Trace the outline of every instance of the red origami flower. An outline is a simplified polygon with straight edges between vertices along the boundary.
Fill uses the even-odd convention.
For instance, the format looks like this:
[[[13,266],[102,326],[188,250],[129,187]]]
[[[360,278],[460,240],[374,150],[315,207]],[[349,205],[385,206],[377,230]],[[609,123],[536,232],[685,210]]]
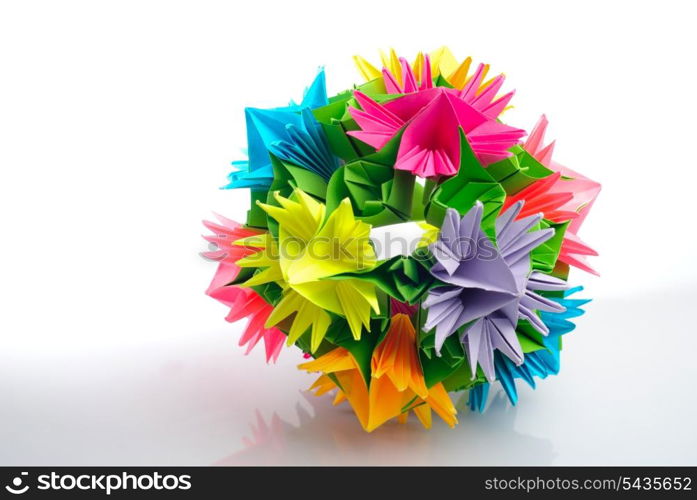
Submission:
[[[544,213],[544,218],[556,222],[571,221],[566,231],[559,257],[560,261],[596,275],[599,274],[584,260],[588,256],[598,256],[597,252],[588,246],[578,237],[577,232],[600,191],[600,184],[552,160],[554,142],[544,146],[544,136],[548,122],[544,114],[535,126],[523,147],[541,163],[556,173],[539,180],[514,195],[507,197],[503,206],[503,210],[521,200],[525,202],[524,207],[518,217],[523,217],[537,213]]]

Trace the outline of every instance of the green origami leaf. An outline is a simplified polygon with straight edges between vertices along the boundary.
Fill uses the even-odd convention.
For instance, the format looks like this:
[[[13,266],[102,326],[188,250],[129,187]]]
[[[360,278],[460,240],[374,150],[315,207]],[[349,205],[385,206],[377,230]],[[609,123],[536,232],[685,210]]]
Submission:
[[[283,291],[281,287],[276,283],[266,283],[266,284],[250,287],[258,294],[268,303],[272,305],[276,305],[281,299]]]
[[[334,277],[334,279],[349,278],[358,278],[373,283],[387,295],[399,301],[414,304],[426,293],[436,280],[429,272],[428,264],[413,257],[396,256],[383,262],[368,272],[358,273],[347,273]]]
[[[353,90],[347,90],[331,98],[329,104],[312,110],[314,117],[322,126],[327,137],[330,148],[335,155],[346,161],[356,160],[375,151],[372,147],[358,140],[347,135],[348,131],[360,129],[348,112],[348,106],[356,107],[358,106],[353,96]],[[383,79],[379,78],[355,88],[370,96],[378,102],[382,102],[399,96],[386,94]]]
[[[435,86],[440,87],[454,88],[446,79],[443,75],[439,74],[437,78],[435,79],[434,84]]]
[[[502,185],[508,195],[513,195],[540,179],[553,174],[553,172],[538,161],[520,146],[514,146],[511,150],[512,156],[488,166],[487,171],[494,179]]]
[[[531,251],[531,259],[533,269],[546,273],[550,273],[554,270],[560,251],[566,229],[570,221],[562,223],[553,223],[543,219],[538,226],[539,229],[553,228],[555,232],[553,237]]]
[[[350,198],[357,214],[363,213],[372,202],[378,203],[382,196],[382,185],[392,179],[393,171],[391,167],[365,160],[356,160],[338,168],[330,179],[327,190],[327,210],[330,212],[336,209],[342,200],[346,197]]]
[[[422,346],[419,352],[421,362],[427,387],[431,387],[447,378],[459,368],[465,361],[465,354],[457,334],[447,338],[443,345],[440,356],[436,355],[432,346]],[[433,339],[436,335],[430,335],[427,339]]]
[[[482,228],[491,238],[495,237],[494,221],[498,214],[505,199],[506,193],[502,187],[478,161],[466,139],[464,132],[460,128],[461,146],[461,158],[459,171],[455,176],[450,178],[434,189],[425,210],[426,221],[434,226],[441,227],[447,208],[455,208],[463,217],[478,199],[484,206],[484,213],[482,221]]]
[[[551,275],[561,279],[568,282],[568,278],[570,269],[569,265],[558,260],[552,272],[548,273]],[[536,292],[545,297],[565,298],[565,290],[560,291],[539,291]]]
[[[330,149],[337,156],[346,161],[350,161],[358,158],[363,154],[370,152],[371,148],[346,134],[347,131],[358,129],[358,126],[349,118],[345,118],[348,101],[352,99],[352,91],[346,91],[332,99],[328,105],[314,109],[312,112],[315,118],[322,126],[327,138]]]
[[[294,189],[298,188],[324,203],[326,197],[327,183],[322,177],[304,168],[282,160],[269,153],[274,176],[273,181],[269,189],[259,201],[272,206],[280,206],[274,195],[275,191],[285,198],[290,197]],[[255,216],[260,220],[262,216],[265,221],[263,226],[255,226],[267,228],[274,237],[278,238],[278,222],[267,214],[253,200],[253,207],[256,207]]]
[[[526,353],[532,352],[546,348],[544,344],[544,339],[543,335],[530,325],[528,321],[524,320],[520,320],[516,328],[516,333],[517,337],[520,342],[523,352]]]
[[[316,359],[336,348],[336,346],[324,339],[322,341],[317,349],[313,352],[311,349],[311,335],[308,335],[306,330],[296,341],[295,345],[305,353],[310,355]],[[285,324],[287,320],[281,323],[281,326],[277,325],[276,328],[279,328],[284,334],[288,335],[287,331],[290,327],[291,321],[288,321],[288,328],[284,328]],[[331,374],[329,374],[330,378]]]
[[[282,163],[292,178],[289,182],[293,188],[298,188],[320,200],[326,200],[327,181],[317,174],[302,167],[286,162],[282,162]]]
[[[229,283],[226,285],[239,285],[249,280],[256,272],[260,268],[252,267],[242,267],[239,271],[236,277]]]
[[[407,221],[413,216],[423,215],[422,187],[415,182],[415,178],[411,173],[393,169],[401,137],[401,132],[393,138],[382,148],[357,160],[352,161],[337,169],[330,179],[327,189],[327,212],[333,211],[346,196],[351,200],[356,217],[373,226],[382,226]]]
[[[355,86],[355,90],[358,90],[373,98],[378,95],[388,95],[384,84],[384,80],[381,76],[380,78],[376,78],[365,83]]]
[[[257,201],[265,202],[266,200],[268,191],[251,189],[250,192],[250,208],[247,213],[246,225],[250,227],[263,229],[267,229],[267,217],[265,212],[257,205]]]
[[[326,197],[327,185],[327,181],[317,174],[305,168],[280,159],[275,156],[270,154],[272,167],[274,174],[274,178],[269,190],[272,193],[278,190],[282,196],[288,197],[295,188],[300,188],[306,193],[311,195],[319,200],[324,201]]]
[[[472,378],[470,368],[467,362],[464,362],[446,378],[442,382],[447,391],[452,392],[471,389],[478,385],[487,382],[486,378],[481,368],[478,365],[476,377]]]

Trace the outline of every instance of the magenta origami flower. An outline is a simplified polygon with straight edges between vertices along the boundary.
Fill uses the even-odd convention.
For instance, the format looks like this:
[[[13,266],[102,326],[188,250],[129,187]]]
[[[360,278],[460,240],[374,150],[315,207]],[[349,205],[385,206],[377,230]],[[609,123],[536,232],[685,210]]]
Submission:
[[[402,129],[403,132],[394,169],[409,171],[423,178],[454,175],[459,168],[460,158],[459,128],[463,129],[469,143],[477,157],[485,166],[510,156],[508,149],[517,144],[526,133],[522,130],[500,123],[496,119],[511,99],[513,92],[496,99],[496,95],[505,80],[501,74],[482,89],[483,65],[479,68],[462,90],[431,86],[430,71],[424,71],[424,82],[417,83],[408,64],[404,63],[405,83],[401,86],[389,78],[389,72],[383,71],[389,91],[402,90],[410,93],[380,104],[359,91],[355,91],[354,95],[362,109],[349,108],[349,112],[361,129],[347,133],[379,150]],[[431,68],[427,58],[426,67]]]

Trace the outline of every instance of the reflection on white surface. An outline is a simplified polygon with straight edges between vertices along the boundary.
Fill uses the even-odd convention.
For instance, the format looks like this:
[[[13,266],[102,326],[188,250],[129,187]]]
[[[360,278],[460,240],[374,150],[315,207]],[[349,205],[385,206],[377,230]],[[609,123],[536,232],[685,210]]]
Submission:
[[[537,390],[522,388],[519,406],[514,409],[499,393],[483,415],[468,412],[463,400],[457,401],[460,423],[454,430],[435,420],[433,429],[425,431],[415,419],[404,425],[390,423],[368,435],[362,430],[346,404],[334,408],[329,397],[316,398],[304,392],[314,378],[294,368],[302,360],[297,350],[284,350],[277,366],[265,366],[261,351],[245,357],[235,344],[236,326],[199,332],[132,348],[28,356],[21,352],[3,351],[0,366],[0,464],[530,464],[697,464],[697,435],[693,423],[697,418],[693,382],[697,377],[697,365],[693,361],[697,340],[691,321],[692,306],[697,298],[692,290],[675,290],[644,297],[601,300],[588,305],[588,314],[578,320],[578,329],[566,337],[561,374],[540,382]]]
[[[522,450],[538,465],[551,464],[555,454],[550,440],[521,434],[514,429],[516,410],[507,406],[504,395],[499,393],[485,416],[467,412],[463,397],[457,405],[458,411],[464,412],[457,436],[453,436],[453,431],[440,421],[428,432],[413,418],[404,425],[392,422],[369,434],[356,425],[355,418],[346,406],[332,408],[330,398],[307,396],[314,411],[314,417],[302,408],[298,408],[300,425],[289,424],[274,413],[268,421],[258,412],[249,437],[244,439],[242,449],[218,461],[216,465],[243,465],[266,464],[286,465],[317,464],[368,465],[449,465],[455,460],[461,465],[479,465],[483,463],[518,464]],[[490,446],[500,440],[506,440],[506,447]],[[471,453],[482,449],[485,453]]]

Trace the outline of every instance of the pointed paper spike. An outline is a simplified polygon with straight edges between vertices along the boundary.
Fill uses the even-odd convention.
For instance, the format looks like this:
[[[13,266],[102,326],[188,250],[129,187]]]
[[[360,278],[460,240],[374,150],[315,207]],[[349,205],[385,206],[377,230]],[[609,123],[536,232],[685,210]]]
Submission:
[[[302,364],[298,365],[298,369],[310,372],[316,372],[321,371],[327,373],[333,373],[351,369],[355,367],[355,362],[349,351],[342,347],[337,347],[316,359]],[[317,380],[313,385],[320,384],[326,384],[326,381]]]
[[[498,318],[487,319],[484,320],[487,322],[489,336],[492,343],[492,347],[502,353],[517,365],[523,364],[524,356],[523,351],[515,332],[515,323],[510,322],[508,319]]]
[[[520,212],[524,204],[524,201],[518,201],[512,205],[503,213],[496,219],[496,227],[497,237],[504,236],[508,229],[512,226],[515,219]]]
[[[365,80],[369,81],[381,77],[381,72],[366,60],[363,57],[355,55],[357,56],[352,57],[357,68]]]
[[[423,71],[419,73],[418,77],[420,82],[420,89],[422,90],[429,89],[433,88],[433,79],[430,58],[428,54],[424,58],[424,62]]]
[[[390,64],[389,60],[389,56],[382,50],[379,50],[380,58],[383,68],[385,68],[389,69]]]
[[[500,250],[502,255],[508,264],[512,266],[522,258],[527,256],[534,248],[536,248],[553,237],[555,232],[553,228],[547,228],[549,229],[540,230],[525,234],[511,244],[504,250]]]
[[[459,95],[464,101],[471,102],[476,96],[478,90],[481,84],[483,78],[485,74],[485,65],[480,63],[472,77],[468,81],[462,89]]]
[[[533,271],[528,279],[530,284],[528,288],[535,290],[552,291],[557,291],[567,289],[568,285],[564,280],[557,277],[542,273],[538,271]]]
[[[311,341],[311,352],[315,352],[319,347],[325,336],[331,322],[330,316],[322,311],[314,315],[314,321],[312,322]]]
[[[463,89],[467,80],[468,76],[469,69],[472,61],[472,57],[467,57],[454,71],[452,74],[448,75],[446,79],[454,88],[459,89]]]
[[[392,94],[399,94],[404,92],[401,85],[392,74],[391,72],[384,68],[383,67],[382,74],[385,86],[387,93]]]
[[[448,47],[444,46],[433,51],[431,55],[434,63],[435,76],[442,75],[447,78],[457,68],[458,64],[454,56]]]
[[[402,86],[404,82],[401,68],[401,64],[395,50],[391,48],[389,52],[389,59],[385,65],[392,74],[399,85]]]
[[[373,116],[378,116],[386,124],[399,128],[404,123],[402,119],[360,91],[354,91],[354,96],[363,110]]]
[[[473,101],[473,105],[486,105],[490,104],[505,81],[505,77],[503,75],[499,75],[493,79],[492,78],[491,84],[486,87]]]
[[[300,106],[314,108],[323,106],[328,104],[326,85],[326,79],[324,69],[321,68],[310,86],[306,89]]]
[[[430,406],[423,404],[425,405],[418,406],[413,409],[414,413],[425,429],[430,429],[432,425],[432,419],[431,410]]]
[[[484,114],[492,118],[498,117],[503,111],[507,109],[508,104],[511,100],[515,94],[515,91],[511,91],[500,98],[496,100],[481,110]]]
[[[461,341],[465,349],[469,361],[471,377],[474,379],[476,375],[481,341],[484,334],[484,321],[480,318],[464,332],[461,337]]]
[[[426,400],[427,404],[452,428],[457,424],[457,419],[456,417],[457,411],[442,383],[438,383],[429,389],[429,396]]]
[[[540,149],[543,143],[546,130],[548,125],[548,121],[545,115],[543,114],[533,128],[527,140],[524,145],[524,148],[534,156],[536,152]]]
[[[552,142],[539,151],[534,155],[537,160],[541,163],[545,165],[549,164],[551,162],[554,149],[556,140]]]
[[[418,52],[412,65],[413,71],[415,76],[417,80],[422,81],[423,74],[424,68],[424,56],[423,52]]]
[[[534,214],[523,217],[508,224],[504,230],[497,234],[508,243],[509,241],[518,239],[525,233],[529,232],[530,230],[542,220],[543,214],[538,212]],[[522,204],[520,206],[524,206],[522,200],[514,205]],[[519,211],[518,215],[520,215]]]
[[[534,289],[528,284],[528,287],[523,297],[521,297],[521,304],[530,309],[530,310],[552,312],[562,313],[567,309],[563,305],[556,300],[540,295],[532,290]]]
[[[587,263],[584,258],[571,254],[565,254],[561,253],[559,257],[560,261],[590,273],[596,276],[600,276],[600,274]]]
[[[483,332],[480,343],[478,357],[477,356],[478,363],[487,379],[490,383],[495,380],[495,373],[493,357],[494,347],[491,342],[492,333],[490,331],[491,327],[489,322],[483,321]]]
[[[403,92],[408,93],[417,92],[418,88],[415,76],[409,64],[406,59],[400,58],[404,84],[403,85]]]
[[[490,79],[485,81],[481,84],[479,89],[477,93],[477,95],[486,89],[492,84],[495,79],[495,76],[494,78],[490,78]],[[484,76],[486,77],[486,73],[487,73],[490,67],[489,65],[486,65],[485,70]]]
[[[545,336],[549,334],[549,329],[541,319],[531,310],[521,304],[519,307],[520,314],[522,318],[526,319],[530,324],[536,330],[541,334]]]

